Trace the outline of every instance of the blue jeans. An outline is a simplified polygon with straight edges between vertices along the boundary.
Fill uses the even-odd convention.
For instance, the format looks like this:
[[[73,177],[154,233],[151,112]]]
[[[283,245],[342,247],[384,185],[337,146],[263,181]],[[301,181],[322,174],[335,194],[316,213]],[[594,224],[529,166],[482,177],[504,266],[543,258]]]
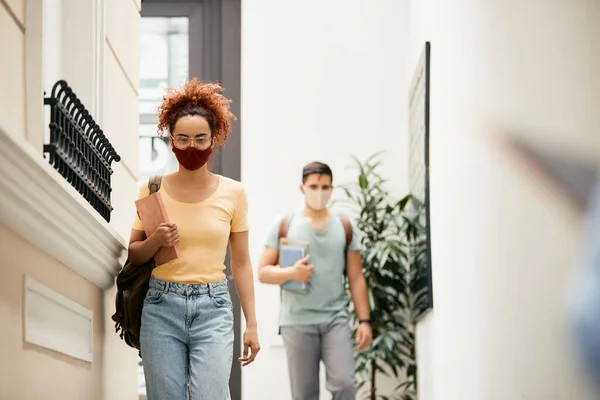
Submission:
[[[147,400],[229,400],[229,379],[233,355],[234,332],[232,305],[226,281],[208,284],[181,284],[163,281],[151,278],[150,285],[144,304],[140,337],[141,352],[146,382]]]

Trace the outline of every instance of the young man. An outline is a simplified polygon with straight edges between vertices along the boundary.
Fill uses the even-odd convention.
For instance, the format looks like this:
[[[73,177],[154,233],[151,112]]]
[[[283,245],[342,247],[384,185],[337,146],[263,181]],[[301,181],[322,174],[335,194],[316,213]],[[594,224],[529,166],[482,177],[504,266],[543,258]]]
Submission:
[[[358,352],[371,346],[372,335],[367,289],[362,269],[359,235],[356,228],[343,217],[332,215],[326,207],[332,192],[332,171],[325,163],[313,162],[303,168],[301,191],[305,197],[305,206],[303,210],[278,221],[272,228],[259,264],[259,278],[262,283],[281,285],[291,279],[309,284],[308,294],[301,294],[285,290],[282,291],[280,325],[287,356],[292,395],[294,400],[319,400],[319,366],[322,359],[326,369],[327,389],[333,394],[333,400],[354,400],[357,392],[354,374],[354,351],[347,307],[348,301],[345,295],[344,274],[348,280],[352,297],[360,323],[355,339]],[[283,225],[287,228],[287,238],[308,242],[308,256],[292,267],[284,268],[278,267],[279,239]],[[346,243],[350,229],[346,232],[349,226],[352,232],[351,243]]]

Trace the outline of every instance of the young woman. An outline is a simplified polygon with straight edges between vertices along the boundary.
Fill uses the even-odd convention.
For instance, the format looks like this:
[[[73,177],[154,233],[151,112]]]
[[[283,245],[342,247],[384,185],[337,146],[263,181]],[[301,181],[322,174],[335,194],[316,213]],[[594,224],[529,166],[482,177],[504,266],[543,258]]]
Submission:
[[[222,89],[218,84],[204,84],[196,80],[187,82],[180,91],[169,90],[158,110],[159,132],[168,134],[171,147],[180,165],[178,172],[164,177],[159,191],[170,222],[163,224],[147,238],[144,232],[143,221],[136,217],[130,239],[129,258],[132,263],[141,264],[153,257],[161,247],[178,246],[180,257],[155,267],[143,308],[140,339],[148,400],[226,400],[230,398],[228,384],[232,361],[234,339],[232,305],[224,272],[224,262],[228,244],[231,250],[231,268],[246,321],[244,337],[244,355],[240,359],[244,366],[254,361],[259,349],[254,299],[253,275],[248,246],[247,199],[243,186],[239,182],[211,173],[206,166],[214,149],[224,144],[231,129],[231,120],[235,118],[229,110],[230,101],[221,95]],[[143,197],[149,194],[148,186],[143,184],[139,196]]]

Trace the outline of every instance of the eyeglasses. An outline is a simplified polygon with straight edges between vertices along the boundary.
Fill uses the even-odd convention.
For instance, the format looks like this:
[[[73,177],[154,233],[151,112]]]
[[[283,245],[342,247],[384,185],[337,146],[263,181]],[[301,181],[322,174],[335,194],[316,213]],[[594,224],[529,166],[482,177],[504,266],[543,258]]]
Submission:
[[[188,137],[184,136],[172,137],[176,147],[180,149],[186,149],[191,146],[192,143],[195,143],[195,148],[202,147],[208,143],[209,143],[208,137],[204,136],[198,137],[191,139]]]

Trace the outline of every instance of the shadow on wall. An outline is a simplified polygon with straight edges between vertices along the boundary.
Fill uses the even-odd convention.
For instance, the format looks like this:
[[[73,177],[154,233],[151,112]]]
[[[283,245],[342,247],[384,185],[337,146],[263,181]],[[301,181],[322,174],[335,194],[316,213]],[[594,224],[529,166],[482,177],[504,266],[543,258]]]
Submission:
[[[497,136],[502,146],[517,155],[516,159],[524,167],[530,170],[538,179],[564,200],[564,204],[576,215],[580,218],[584,227],[583,238],[584,246],[578,262],[579,266],[568,283],[566,290],[566,304],[569,327],[572,333],[572,340],[578,359],[585,368],[589,378],[600,396],[600,332],[600,172],[599,163],[570,155],[560,150],[523,136],[506,134]]]

